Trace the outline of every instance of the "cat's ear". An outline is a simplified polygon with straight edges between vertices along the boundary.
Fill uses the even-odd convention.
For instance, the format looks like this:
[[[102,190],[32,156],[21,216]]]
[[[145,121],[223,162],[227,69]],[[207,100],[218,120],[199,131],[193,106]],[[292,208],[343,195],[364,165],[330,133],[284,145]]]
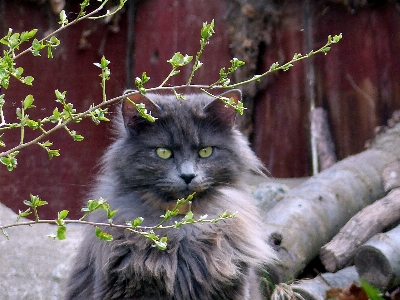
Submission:
[[[138,93],[128,96],[123,100],[122,107],[122,114],[124,122],[125,127],[131,130],[131,131],[138,132],[142,125],[147,125],[151,122],[142,117],[136,107],[133,103],[138,104],[144,104],[147,111],[151,115],[156,118],[160,115],[161,111],[160,107],[145,96],[139,93]]]
[[[219,99],[215,99],[207,105],[205,106],[204,111],[206,114],[210,115],[218,120],[222,123],[232,128],[235,122],[236,114],[235,109],[231,106],[226,107],[226,105],[223,101]],[[237,89],[234,89],[219,95],[219,97],[223,97],[232,98],[236,104],[241,100],[242,96],[241,91]]]

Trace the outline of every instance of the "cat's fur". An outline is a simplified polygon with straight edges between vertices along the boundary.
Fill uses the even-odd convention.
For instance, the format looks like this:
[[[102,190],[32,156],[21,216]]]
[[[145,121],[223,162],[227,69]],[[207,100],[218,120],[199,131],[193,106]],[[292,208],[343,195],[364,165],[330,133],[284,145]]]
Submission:
[[[191,206],[195,219],[206,213],[210,219],[227,210],[232,213],[238,212],[235,218],[213,224],[193,224],[174,229],[156,232],[168,238],[168,246],[165,252],[151,246],[150,242],[138,235],[118,228],[102,228],[114,236],[113,242],[100,241],[94,234],[93,228],[88,228],[78,254],[68,283],[66,299],[84,300],[97,299],[155,299],[159,300],[220,299],[260,299],[257,271],[264,263],[271,263],[275,256],[272,249],[265,242],[261,222],[253,199],[246,191],[244,179],[248,172],[260,172],[261,164],[250,149],[245,138],[234,127],[235,112],[220,101],[203,94],[186,95],[187,101],[177,101],[175,97],[152,94],[144,96],[137,94],[129,97],[134,103],[143,103],[157,120],[153,123],[141,118],[132,104],[125,100],[122,106],[122,116],[116,139],[103,157],[103,169],[91,197],[107,199],[112,209],[119,209],[113,221],[118,224],[144,216],[144,225],[155,225],[161,221],[160,217],[172,202],[196,192]],[[170,159],[162,159],[156,155],[156,147],[166,147],[174,152]],[[89,217],[92,222],[107,222],[104,212],[96,212]],[[213,146],[213,153],[207,158],[199,157],[198,150],[208,146]],[[223,94],[238,101],[241,96],[240,91],[233,90]],[[183,219],[181,214],[172,221]]]

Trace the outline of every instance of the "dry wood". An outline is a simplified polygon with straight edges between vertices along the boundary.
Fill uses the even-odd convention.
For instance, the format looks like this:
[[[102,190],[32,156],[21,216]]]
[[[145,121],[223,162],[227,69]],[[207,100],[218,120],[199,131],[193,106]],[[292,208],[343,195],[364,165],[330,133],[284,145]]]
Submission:
[[[388,192],[393,189],[395,188],[399,188],[400,186],[400,161],[395,161],[384,168],[382,176],[383,176],[383,182],[385,191]]]
[[[270,241],[277,250],[281,264],[277,266],[272,266],[269,271],[274,275],[276,282],[285,282],[296,277],[312,259],[317,256],[322,246],[332,239],[338,232],[355,214],[368,205],[385,196],[382,181],[382,172],[385,166],[400,159],[400,126],[397,125],[375,139],[371,144],[371,149],[345,159],[311,178],[298,187],[293,189],[265,215],[266,232]]]
[[[327,114],[325,110],[321,108],[315,108],[310,112],[311,126],[311,131],[313,135],[316,140],[318,157],[320,168],[320,170],[324,170],[336,163],[337,160],[335,152],[335,145],[334,145],[329,126]]]
[[[350,220],[329,243],[322,247],[320,254],[321,261],[329,272],[334,272],[353,263],[354,256],[358,248],[374,235],[380,232],[392,224],[400,220],[400,189],[394,189],[387,196],[366,207],[354,216]]]
[[[306,300],[322,300],[326,299],[326,294],[328,290],[335,288],[341,289],[351,285],[355,282],[355,283],[359,283],[360,281],[358,274],[354,266],[339,271],[336,273],[326,273],[322,274],[311,280],[301,280],[291,285],[293,291],[299,294]]]
[[[361,247],[357,253],[355,259],[355,265],[360,277],[366,280],[370,284],[382,290],[388,290],[399,285],[400,285],[400,226],[397,227],[385,233],[377,234]]]

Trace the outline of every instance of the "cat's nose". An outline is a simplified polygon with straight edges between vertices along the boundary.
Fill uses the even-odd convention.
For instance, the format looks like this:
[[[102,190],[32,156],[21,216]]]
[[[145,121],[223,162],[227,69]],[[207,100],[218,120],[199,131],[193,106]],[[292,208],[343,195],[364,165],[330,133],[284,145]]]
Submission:
[[[195,179],[196,175],[197,174],[192,173],[190,174],[182,174],[179,176],[183,179],[186,184],[190,184],[194,177]]]
[[[189,162],[190,161],[187,161],[183,162],[180,168],[180,176],[184,181],[186,184],[190,184],[192,180],[196,177],[196,173],[195,172],[193,163]]]

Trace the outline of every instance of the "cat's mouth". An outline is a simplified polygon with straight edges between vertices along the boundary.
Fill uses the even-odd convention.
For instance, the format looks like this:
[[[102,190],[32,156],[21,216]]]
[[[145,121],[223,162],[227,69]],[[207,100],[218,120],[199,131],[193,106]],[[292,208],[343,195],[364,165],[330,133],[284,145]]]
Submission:
[[[169,193],[171,195],[167,198],[170,198],[170,200],[176,200],[180,199],[185,198],[192,194],[195,194],[199,196],[207,189],[201,186],[193,185],[186,185],[186,187],[174,190]]]

